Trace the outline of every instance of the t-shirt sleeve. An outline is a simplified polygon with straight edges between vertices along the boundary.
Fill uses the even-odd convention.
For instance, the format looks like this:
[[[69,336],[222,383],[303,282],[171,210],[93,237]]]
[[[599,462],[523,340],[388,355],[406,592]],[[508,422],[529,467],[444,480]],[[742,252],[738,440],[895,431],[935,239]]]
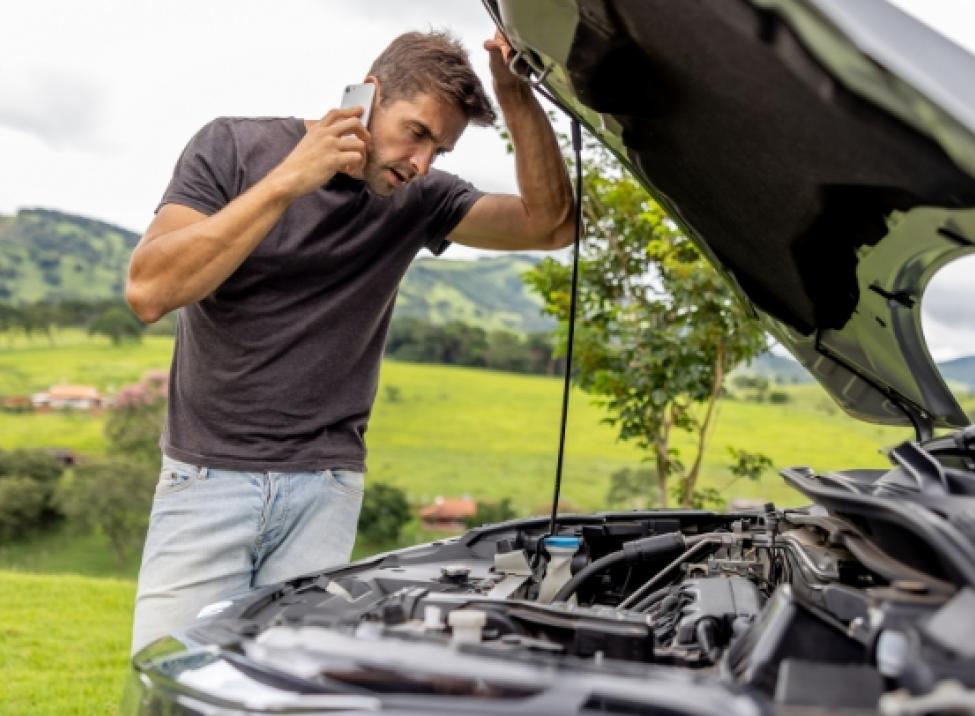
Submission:
[[[446,238],[464,217],[473,205],[485,193],[478,190],[470,183],[452,174],[435,170],[427,176],[426,199],[430,217],[425,247],[436,255],[440,255],[452,243]]]
[[[210,215],[220,210],[236,196],[237,154],[233,135],[226,119],[220,118],[212,121],[199,130],[189,142],[178,159],[170,182],[155,212],[165,204],[172,203],[184,205]]]

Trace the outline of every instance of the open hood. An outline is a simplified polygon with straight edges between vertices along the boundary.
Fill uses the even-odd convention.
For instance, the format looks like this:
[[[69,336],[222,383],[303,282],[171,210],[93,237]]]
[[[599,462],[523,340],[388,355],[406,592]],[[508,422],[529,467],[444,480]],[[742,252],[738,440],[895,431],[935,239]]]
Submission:
[[[975,58],[882,0],[486,0],[486,5],[528,69],[600,140],[609,146],[733,284],[771,332],[816,377],[847,413],[873,422],[912,425],[925,435],[934,426],[962,426],[969,422],[933,364],[921,331],[920,299],[930,278],[945,264],[975,248]]]

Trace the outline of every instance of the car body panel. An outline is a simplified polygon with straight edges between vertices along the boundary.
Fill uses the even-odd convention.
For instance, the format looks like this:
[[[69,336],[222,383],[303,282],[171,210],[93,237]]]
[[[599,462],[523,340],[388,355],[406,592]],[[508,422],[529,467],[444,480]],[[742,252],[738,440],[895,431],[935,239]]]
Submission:
[[[975,76],[975,58],[882,0],[860,2],[773,0],[715,2],[550,0],[540,3],[487,2],[516,48],[557,99],[621,159],[752,306],[767,328],[821,383],[846,411],[860,419],[886,424],[960,426],[969,422],[935,367],[922,334],[920,304],[926,284],[941,266],[975,250],[975,92],[965,78]]]

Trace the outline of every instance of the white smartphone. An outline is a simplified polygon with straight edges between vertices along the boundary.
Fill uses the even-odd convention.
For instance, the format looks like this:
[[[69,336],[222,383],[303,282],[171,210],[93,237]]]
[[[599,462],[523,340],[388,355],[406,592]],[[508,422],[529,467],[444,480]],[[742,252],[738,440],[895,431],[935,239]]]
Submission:
[[[375,85],[371,83],[363,83],[349,85],[345,87],[342,98],[340,108],[348,108],[358,106],[363,107],[363,113],[360,119],[363,125],[368,129],[372,106],[375,93]]]

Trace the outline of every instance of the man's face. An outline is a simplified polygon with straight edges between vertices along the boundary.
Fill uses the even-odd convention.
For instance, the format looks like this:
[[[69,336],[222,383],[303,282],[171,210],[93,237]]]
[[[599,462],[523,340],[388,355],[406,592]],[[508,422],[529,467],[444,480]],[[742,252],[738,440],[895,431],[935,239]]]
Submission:
[[[378,104],[374,107],[369,129],[372,136],[372,145],[364,171],[364,179],[376,194],[388,196],[414,178],[426,175],[436,157],[452,150],[467,125],[467,119],[459,108],[432,95],[421,93],[407,99],[395,99],[384,105]]]

